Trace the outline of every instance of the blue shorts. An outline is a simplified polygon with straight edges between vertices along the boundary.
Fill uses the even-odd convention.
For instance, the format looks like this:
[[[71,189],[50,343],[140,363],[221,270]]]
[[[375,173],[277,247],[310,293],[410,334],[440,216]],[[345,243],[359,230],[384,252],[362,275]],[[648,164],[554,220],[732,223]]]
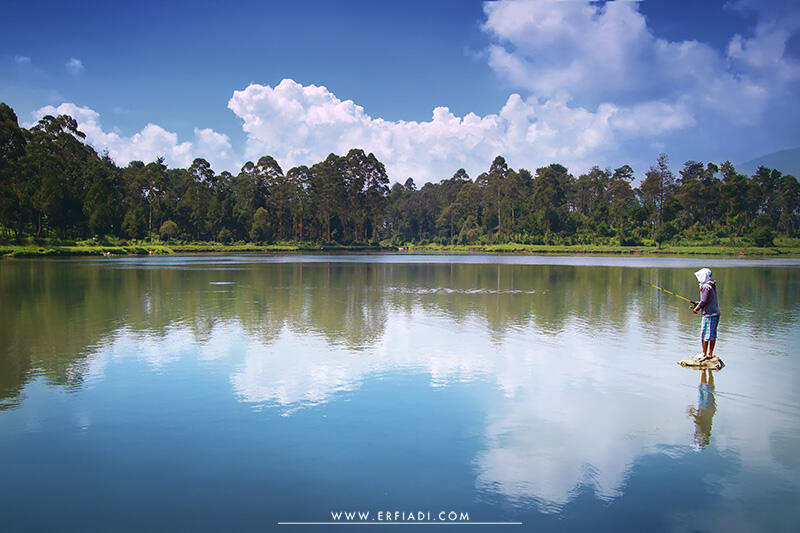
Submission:
[[[717,327],[719,320],[719,316],[715,316],[709,317],[703,316],[701,323],[701,341],[709,341],[717,339]]]

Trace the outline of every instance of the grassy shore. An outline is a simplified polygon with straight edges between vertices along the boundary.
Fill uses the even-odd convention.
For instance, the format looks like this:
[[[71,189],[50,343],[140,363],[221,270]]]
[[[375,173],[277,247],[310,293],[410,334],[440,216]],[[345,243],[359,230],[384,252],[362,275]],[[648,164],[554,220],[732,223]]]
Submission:
[[[715,245],[691,243],[658,246],[631,246],[609,245],[533,245],[513,243],[503,244],[469,245],[440,245],[436,244],[418,245],[409,245],[401,248],[401,251],[410,252],[457,253],[506,253],[529,254],[604,254],[670,256],[696,256],[700,255],[721,256],[800,256],[800,243],[780,243],[773,247],[761,247],[746,245]]]
[[[361,245],[321,245],[314,243],[292,243],[261,245],[252,243],[236,244],[226,244],[214,242],[172,243],[160,242],[156,243],[138,242],[121,244],[115,243],[105,244],[81,242],[77,243],[61,243],[0,245],[0,257],[94,256],[157,255],[211,253],[225,254],[242,253],[268,253],[313,251],[314,252],[378,250],[382,249]]]
[[[402,253],[453,253],[457,254],[476,253],[519,254],[605,254],[671,256],[800,256],[800,239],[777,239],[774,247],[758,247],[744,243],[730,244],[686,243],[658,246],[580,245],[534,245],[514,243],[501,244],[451,245],[434,244],[372,247],[365,245],[326,245],[315,243],[282,243],[267,245],[249,243],[227,244],[212,242],[176,243],[172,242],[125,242],[97,243],[92,241],[35,243],[0,245],[0,257],[94,256],[153,255],[208,253],[228,254],[237,253],[334,252],[371,251],[398,251]]]

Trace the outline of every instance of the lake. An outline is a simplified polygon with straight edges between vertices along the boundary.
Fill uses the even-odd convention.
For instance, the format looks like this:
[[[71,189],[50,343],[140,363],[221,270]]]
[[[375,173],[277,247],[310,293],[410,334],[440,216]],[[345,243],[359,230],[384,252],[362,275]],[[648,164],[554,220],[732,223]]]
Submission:
[[[325,255],[168,256],[164,257],[0,261],[0,529],[8,531],[327,531],[334,522],[334,530],[460,531],[789,531],[800,521],[800,259],[752,260],[606,257],[468,256],[380,254]],[[682,300],[653,289],[651,282],[695,299],[698,292],[693,272],[704,265],[713,269],[723,313],[716,352],[727,365],[710,375],[676,366],[676,360],[699,353],[699,320]]]

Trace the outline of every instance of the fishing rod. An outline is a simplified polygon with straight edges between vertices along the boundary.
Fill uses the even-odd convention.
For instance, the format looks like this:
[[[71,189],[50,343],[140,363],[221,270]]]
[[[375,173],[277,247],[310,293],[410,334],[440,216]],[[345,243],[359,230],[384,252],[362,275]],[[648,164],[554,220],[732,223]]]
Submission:
[[[693,306],[696,306],[698,302],[691,300],[690,299],[673,292],[656,285],[652,284],[651,283],[651,287],[653,287],[661,291],[666,293],[677,297],[688,302]]]

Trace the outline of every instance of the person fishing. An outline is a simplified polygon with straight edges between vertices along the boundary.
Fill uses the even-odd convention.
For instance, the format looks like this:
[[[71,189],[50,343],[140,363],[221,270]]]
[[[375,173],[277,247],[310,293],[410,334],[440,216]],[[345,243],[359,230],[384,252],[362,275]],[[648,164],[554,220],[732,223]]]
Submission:
[[[712,277],[712,271],[708,268],[702,268],[693,274],[698,280],[701,297],[699,302],[692,306],[692,311],[696,314],[702,310],[701,331],[701,338],[702,354],[697,355],[698,361],[703,361],[712,359],[717,337],[717,329],[720,316],[720,309],[718,303],[716,282]]]

